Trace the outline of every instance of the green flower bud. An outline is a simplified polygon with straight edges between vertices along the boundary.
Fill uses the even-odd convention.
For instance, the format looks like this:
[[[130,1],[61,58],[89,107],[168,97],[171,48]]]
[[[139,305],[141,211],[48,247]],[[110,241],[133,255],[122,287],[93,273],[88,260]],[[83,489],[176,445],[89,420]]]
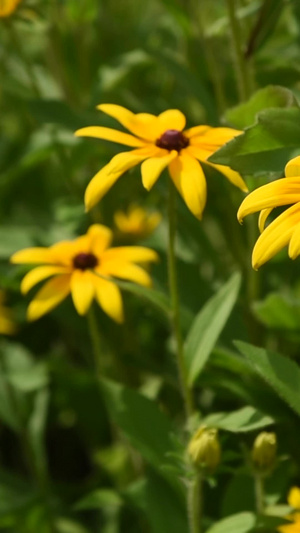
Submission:
[[[194,435],[190,441],[188,447],[188,454],[192,463],[198,468],[208,473],[213,473],[220,461],[221,449],[218,437],[218,432],[216,429],[208,428],[205,426],[201,426]]]
[[[276,458],[277,444],[276,433],[262,432],[256,437],[252,450],[251,455],[252,462],[254,467],[257,472],[262,474],[267,473],[273,468]]]

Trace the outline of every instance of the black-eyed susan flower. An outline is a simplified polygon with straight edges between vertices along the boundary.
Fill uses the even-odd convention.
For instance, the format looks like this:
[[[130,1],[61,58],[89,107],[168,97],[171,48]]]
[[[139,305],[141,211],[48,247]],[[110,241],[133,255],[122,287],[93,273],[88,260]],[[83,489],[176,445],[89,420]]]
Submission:
[[[135,205],[131,205],[126,212],[119,210],[114,214],[114,220],[115,226],[119,235],[128,238],[136,240],[139,239],[144,238],[152,234],[161,221],[162,218],[159,212],[149,212],[141,207]]]
[[[0,17],[5,17],[9,16],[14,12],[21,0],[0,0]]]
[[[21,291],[26,294],[34,285],[47,278],[52,277],[39,291],[28,307],[27,316],[30,321],[35,320],[50,311],[71,293],[76,310],[80,315],[84,315],[88,310],[94,297],[106,313],[117,322],[123,322],[123,309],[120,291],[113,278],[118,278],[132,281],[145,286],[151,286],[151,279],[149,275],[142,267],[134,263],[154,262],[158,258],[156,252],[148,248],[133,246],[111,248],[112,233],[110,229],[102,225],[95,224],[91,226],[86,234],[72,241],[62,241],[48,248],[42,247],[28,248],[15,253],[11,259],[11,263],[22,264],[41,264],[25,275],[21,284]]]
[[[168,168],[170,176],[189,209],[200,220],[206,201],[206,182],[203,170],[199,162],[206,162],[218,170],[231,182],[246,192],[247,187],[239,174],[228,167],[207,162],[207,158],[223,145],[242,132],[226,127],[214,128],[203,125],[184,130],[186,122],[185,116],[178,110],[174,109],[165,111],[158,116],[146,113],[134,114],[122,106],[110,104],[103,104],[98,106],[100,110],[118,120],[120,124],[133,134],[130,134],[109,128],[97,126],[85,127],[76,132],[77,136],[93,137],[116,142],[134,148],[133,150],[119,153],[93,177],[86,190],[85,197],[85,203],[88,210],[94,206],[107,192],[124,172],[141,163],[142,183],[147,190],[151,189],[164,169]]]
[[[291,259],[295,259],[300,254],[300,155],[287,163],[285,170],[285,178],[279,179],[260,187],[252,192],[244,199],[238,211],[238,218],[240,222],[246,216],[257,211],[261,211],[259,219],[259,228],[261,233],[254,247],[252,257],[252,266],[256,269],[274,256],[279,251],[284,247],[289,244],[288,252]],[[281,214],[265,228],[265,224],[268,217],[271,212],[275,207],[288,205],[293,204]]]
[[[283,525],[277,528],[277,531],[281,533],[300,533],[300,488],[295,486],[290,489],[288,496],[288,505],[294,510],[291,514],[286,517],[287,520],[291,520],[291,523]]]
[[[16,331],[16,326],[13,320],[11,310],[5,306],[5,296],[4,291],[0,290],[0,334],[11,335],[15,333]]]

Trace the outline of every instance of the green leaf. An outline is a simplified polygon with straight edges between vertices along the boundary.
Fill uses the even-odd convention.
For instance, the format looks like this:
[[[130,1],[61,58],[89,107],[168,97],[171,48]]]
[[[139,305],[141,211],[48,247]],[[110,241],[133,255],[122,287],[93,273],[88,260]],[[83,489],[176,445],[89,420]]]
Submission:
[[[219,521],[210,528],[208,529],[206,533],[246,533],[251,530],[254,526],[256,521],[255,514],[248,512],[242,512],[223,519]]]
[[[74,505],[74,509],[77,510],[98,509],[104,507],[104,508],[111,507],[118,507],[122,505],[123,501],[119,494],[113,490],[107,489],[99,489],[94,491],[87,495]]]
[[[108,380],[101,381],[108,408],[114,421],[123,431],[134,447],[139,450],[142,456],[152,464],[159,468],[167,461],[167,454],[173,447],[171,440],[171,434],[173,431],[170,421],[164,413],[160,411],[156,402],[150,400],[137,392],[126,387]]]
[[[49,402],[49,391],[46,389],[42,389],[37,392],[34,397],[33,406],[28,423],[28,435],[35,464],[36,469],[44,479],[47,475],[47,457],[44,440],[46,425]]]
[[[247,129],[243,134],[236,137],[211,156],[208,160],[214,163],[227,165],[242,173],[249,174],[269,172],[278,172],[283,171],[285,165],[290,158],[300,152],[300,109],[295,107],[280,109],[268,109],[257,114],[257,124]]]
[[[184,350],[188,373],[188,380],[191,386],[195,382],[208,359],[210,354],[214,347],[217,340],[223,329],[237,299],[241,281],[241,277],[239,273],[235,273],[223,287],[205,304],[196,317],[187,336]]]
[[[226,121],[236,127],[242,129],[255,123],[257,113],[265,109],[270,108],[297,107],[297,102],[293,93],[284,87],[270,85],[254,93],[248,101],[228,110],[225,115]]]
[[[235,344],[240,351],[248,360],[254,369],[277,393],[299,416],[300,414],[300,370],[297,364],[288,358],[273,352],[239,341],[235,341]]]
[[[251,406],[247,406],[231,413],[215,413],[203,419],[203,424],[232,432],[245,432],[255,430],[273,424],[274,420],[269,416],[265,415]]]
[[[279,293],[271,293],[262,301],[254,303],[253,308],[256,317],[265,325],[269,327],[293,331],[300,331],[300,304],[299,300],[296,300]]]
[[[11,384],[17,389],[23,392],[32,392],[43,387],[47,385],[49,381],[49,378],[47,368],[45,364],[40,362],[29,367],[29,368],[18,371],[10,372],[8,378]]]
[[[151,472],[148,476],[146,487],[146,504],[145,509],[149,520],[151,524],[151,530],[154,533],[164,533],[168,532],[177,533],[188,533],[188,527],[185,510],[184,499],[181,500],[173,488],[160,476],[153,472]]]

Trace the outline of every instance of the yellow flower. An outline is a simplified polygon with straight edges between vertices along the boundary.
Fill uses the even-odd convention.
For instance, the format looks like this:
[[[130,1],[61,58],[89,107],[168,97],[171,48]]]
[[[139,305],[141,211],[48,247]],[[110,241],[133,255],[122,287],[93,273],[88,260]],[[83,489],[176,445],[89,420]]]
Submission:
[[[261,234],[257,241],[253,250],[252,261],[253,268],[257,269],[289,243],[288,251],[290,258],[294,259],[300,254],[300,155],[287,163],[285,170],[285,178],[279,179],[265,185],[255,190],[245,198],[240,207],[237,215],[240,222],[247,215],[261,210],[259,220],[259,226]],[[266,229],[265,224],[267,218],[273,209],[278,206],[290,205],[294,204],[277,217]]]
[[[149,236],[161,222],[161,215],[157,212],[149,213],[141,207],[131,205],[126,213],[120,210],[114,214],[114,222],[118,232],[132,238],[143,238]]]
[[[33,321],[55,308],[70,292],[77,312],[83,316],[88,310],[94,297],[105,312],[117,322],[123,322],[123,309],[120,291],[117,285],[112,281],[114,277],[132,281],[145,286],[151,286],[151,279],[147,272],[135,263],[154,261],[158,258],[157,253],[148,248],[135,246],[110,248],[112,237],[112,231],[104,226],[96,224],[91,226],[86,234],[72,241],[62,241],[48,248],[44,247],[28,248],[15,253],[11,258],[11,262],[19,264],[39,263],[44,266],[38,266],[24,276],[21,285],[21,292],[26,293],[37,283],[50,277],[55,276],[43,286],[29,305],[27,313],[28,319]]]
[[[280,533],[300,533],[300,512],[295,512],[285,518],[292,520],[292,524],[286,524],[277,528]],[[300,510],[300,488],[295,486],[290,489],[289,493],[287,498],[289,506],[298,511]]]
[[[5,17],[11,15],[15,10],[17,6],[20,2],[22,0],[0,0],[0,17]]]
[[[113,157],[111,161],[97,173],[88,185],[85,195],[85,203],[88,210],[94,206],[107,192],[124,172],[141,163],[142,182],[146,189],[150,190],[157,180],[164,169],[168,167],[171,178],[188,207],[195,216],[200,219],[206,202],[206,182],[203,170],[198,161],[205,162],[218,170],[231,182],[246,192],[247,187],[239,174],[228,167],[207,162],[207,158],[223,145],[242,132],[229,128],[214,128],[203,125],[184,130],[186,122],[185,116],[177,109],[168,110],[157,116],[145,113],[135,114],[120,106],[112,104],[103,104],[98,106],[100,110],[116,119],[133,135],[109,128],[97,126],[85,127],[76,132],[77,136],[93,137],[116,142],[134,148],[134,150],[120,153]]]
[[[5,305],[5,298],[4,293],[1,289],[0,292],[0,334],[5,334],[10,335],[15,333],[16,331],[16,327],[12,319],[12,315],[10,309],[8,309]]]

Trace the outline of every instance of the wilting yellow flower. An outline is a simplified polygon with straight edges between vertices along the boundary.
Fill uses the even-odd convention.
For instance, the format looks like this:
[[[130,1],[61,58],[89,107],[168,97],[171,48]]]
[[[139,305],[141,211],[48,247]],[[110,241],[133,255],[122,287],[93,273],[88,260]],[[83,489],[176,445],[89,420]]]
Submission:
[[[97,173],[88,185],[85,195],[86,209],[92,208],[107,192],[124,172],[141,163],[142,183],[147,190],[151,189],[164,169],[168,168],[171,178],[188,207],[195,216],[200,219],[206,202],[206,182],[203,170],[198,161],[205,162],[218,170],[231,182],[246,192],[247,187],[239,174],[228,167],[207,162],[207,158],[223,145],[242,132],[229,128],[214,128],[204,125],[194,127],[184,131],[186,120],[184,115],[178,110],[174,109],[165,111],[158,116],[145,113],[135,114],[118,105],[108,104],[104,104],[97,106],[100,110],[118,120],[124,127],[130,131],[133,135],[109,128],[97,126],[85,127],[76,132],[77,136],[93,137],[111,141],[126,145],[136,149],[117,154],[110,162]]]
[[[276,529],[281,533],[300,533],[300,512],[295,512],[285,518],[292,520],[292,524],[286,524],[279,527]],[[290,489],[287,500],[290,507],[292,507],[296,511],[300,511],[300,488],[295,486]]]
[[[161,222],[161,215],[157,212],[150,213],[141,207],[131,205],[127,212],[119,210],[114,215],[114,222],[118,232],[132,238],[143,238],[149,236]]]
[[[43,265],[35,268],[24,276],[21,285],[21,292],[26,293],[37,283],[50,277],[55,276],[43,286],[29,305],[27,313],[28,319],[33,321],[55,308],[70,292],[77,312],[83,316],[88,310],[94,297],[106,313],[117,322],[123,322],[123,309],[121,296],[119,288],[113,281],[114,277],[132,281],[145,286],[151,285],[151,279],[148,273],[135,263],[142,263],[157,260],[158,256],[153,250],[143,247],[131,246],[110,248],[112,233],[110,229],[102,225],[95,224],[91,226],[86,234],[72,241],[62,241],[48,248],[42,247],[28,248],[15,253],[11,258],[11,262],[21,264],[39,263]]]
[[[15,10],[17,6],[21,1],[22,0],[0,0],[0,17],[5,17],[11,15]]]
[[[5,297],[4,293],[1,289],[0,292],[0,334],[5,334],[10,335],[15,333],[16,331],[16,327],[12,319],[12,315],[10,309],[8,309],[5,305]]]
[[[279,179],[265,185],[251,192],[243,201],[238,211],[238,218],[240,222],[247,215],[261,210],[259,220],[259,226],[261,234],[257,241],[253,250],[252,261],[253,268],[257,269],[284,247],[289,244],[288,252],[291,259],[295,259],[300,254],[300,155],[287,163],[285,170],[285,178]],[[277,217],[269,226],[265,228],[265,222],[274,207],[294,204]]]

